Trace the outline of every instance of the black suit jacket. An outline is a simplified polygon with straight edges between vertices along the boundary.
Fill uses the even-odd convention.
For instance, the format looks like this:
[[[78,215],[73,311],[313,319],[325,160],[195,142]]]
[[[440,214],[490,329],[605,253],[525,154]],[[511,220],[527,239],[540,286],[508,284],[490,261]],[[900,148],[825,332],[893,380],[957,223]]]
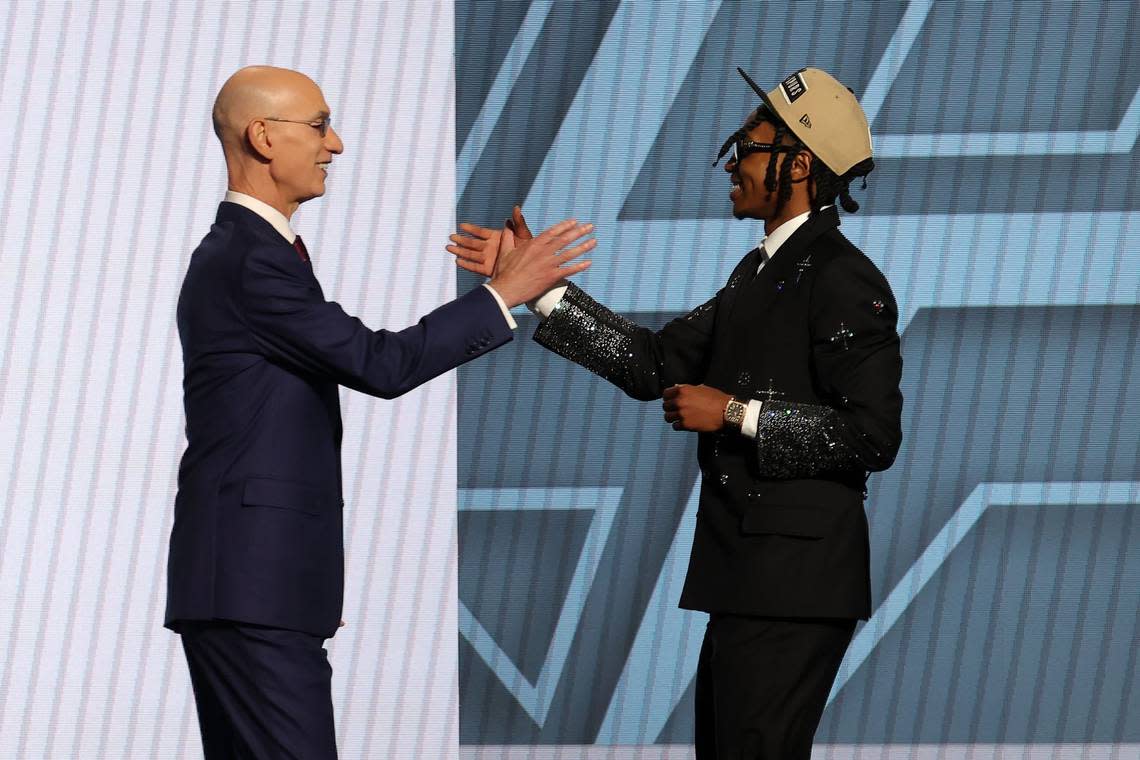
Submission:
[[[769,616],[867,618],[870,613],[868,530],[862,504],[867,473],[890,467],[901,443],[901,372],[896,303],[883,274],[838,231],[838,212],[833,208],[816,213],[791,236],[758,275],[759,251],[751,251],[735,268],[726,285],[706,303],[654,333],[613,314],[573,285],[535,335],[541,344],[600,374],[637,399],[656,399],[673,384],[705,384],[742,397],[764,401],[755,441],[736,433],[700,434],[698,453],[703,477],[695,539],[680,606],[705,611]]]
[[[343,593],[340,384],[382,398],[394,398],[456,366],[511,340],[511,332],[493,296],[482,286],[427,315],[418,324],[399,332],[373,331],[325,297],[311,267],[269,223],[241,205],[221,203],[214,225],[193,254],[178,301],[177,320],[183,352],[187,447],[180,465],[169,556],[166,624],[175,629],[180,621],[226,619],[332,636],[339,623]]]

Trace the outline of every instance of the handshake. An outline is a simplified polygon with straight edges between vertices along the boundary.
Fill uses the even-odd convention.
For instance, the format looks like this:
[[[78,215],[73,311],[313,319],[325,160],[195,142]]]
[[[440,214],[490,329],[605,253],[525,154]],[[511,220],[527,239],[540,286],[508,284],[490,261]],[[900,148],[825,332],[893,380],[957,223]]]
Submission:
[[[532,235],[519,207],[515,207],[503,230],[491,229],[468,223],[461,223],[460,228],[466,235],[452,235],[446,250],[455,255],[457,265],[466,270],[491,278],[489,284],[508,306],[512,307],[535,299],[567,278],[587,269],[591,261],[572,261],[595,247],[596,240],[591,238],[569,247],[593,231],[593,224],[579,224],[573,219],[568,219],[552,226],[537,236]]]

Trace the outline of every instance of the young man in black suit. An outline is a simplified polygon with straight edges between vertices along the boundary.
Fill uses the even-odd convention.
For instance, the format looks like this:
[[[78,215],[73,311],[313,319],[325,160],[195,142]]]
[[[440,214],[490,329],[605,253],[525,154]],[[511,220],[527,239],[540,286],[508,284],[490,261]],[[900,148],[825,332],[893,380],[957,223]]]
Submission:
[[[858,209],[848,184],[874,169],[868,123],[854,95],[826,72],[810,68],[794,73],[767,94],[740,71],[764,102],[725,143],[734,217],[763,220],[766,236],[735,268],[726,284],[712,299],[654,333],[609,311],[572,284],[552,289],[534,307],[543,320],[534,337],[541,345],[601,375],[639,400],[663,399],[665,418],[676,429],[700,433],[698,455],[703,476],[695,539],[680,606],[710,614],[697,672],[695,729],[699,760],[806,760],[831,687],[857,621],[870,615],[868,528],[862,504],[867,474],[890,467],[901,443],[901,371],[896,304],[888,284],[875,265],[840,233],[837,200],[850,213]],[[450,249],[466,269],[486,270],[500,246],[496,231],[467,226],[470,238],[454,238]],[[530,237],[519,209],[502,237],[508,250],[514,236]]]

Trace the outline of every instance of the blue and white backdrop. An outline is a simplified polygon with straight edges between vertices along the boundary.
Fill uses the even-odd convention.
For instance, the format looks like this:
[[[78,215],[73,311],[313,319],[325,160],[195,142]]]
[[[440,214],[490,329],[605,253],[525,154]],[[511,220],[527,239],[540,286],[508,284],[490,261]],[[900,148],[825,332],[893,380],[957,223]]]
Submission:
[[[303,69],[323,86],[348,150],[334,165],[328,194],[296,215],[327,293],[374,326],[401,327],[475,281],[455,271],[442,247],[457,218],[496,224],[520,201],[536,226],[572,215],[596,222],[599,247],[582,285],[614,309],[654,326],[706,299],[762,233],[728,215],[726,175],[709,167],[718,145],[756,103],[734,66],[770,85],[801,65],[826,67],[857,91],[873,124],[878,167],[843,229],[889,276],[902,309],[906,442],[895,468],[871,480],[874,617],[858,630],[820,728],[817,758],[1140,758],[1140,282],[1140,7],[1130,2],[452,2],[14,1],[0,5],[0,104],[11,146],[0,202],[0,758],[199,757],[192,701],[176,638],[161,628],[165,552],[182,427],[174,302],[190,251],[210,225],[225,176],[207,116],[215,90],[237,66],[263,62]],[[656,405],[639,403],[529,342],[533,321],[523,314],[513,344],[392,404],[345,392],[347,625],[330,643],[341,754],[347,758],[683,758],[691,754],[692,675],[705,618],[675,609],[695,516],[695,441],[663,425]]]
[[[457,203],[459,218],[494,224],[517,202],[542,227],[569,214],[596,222],[599,247],[581,284],[601,301],[644,324],[658,325],[706,300],[763,233],[759,226],[731,219],[726,174],[710,167],[718,147],[758,101],[734,70],[739,64],[768,87],[803,65],[826,67],[857,92],[871,122],[877,161],[858,214],[844,217],[843,229],[886,273],[901,303],[905,445],[895,467],[870,482],[874,615],[856,634],[818,732],[818,757],[1140,757],[1140,412],[1140,157],[1140,8],[1134,3],[797,2],[793,3],[548,3],[456,3]],[[692,742],[693,671],[706,616],[676,610],[692,535],[698,478],[694,439],[663,424],[658,404],[642,404],[524,339],[459,372],[459,520],[460,738],[469,757],[569,757],[506,745],[636,745],[591,753],[604,758],[675,756],[664,747]]]

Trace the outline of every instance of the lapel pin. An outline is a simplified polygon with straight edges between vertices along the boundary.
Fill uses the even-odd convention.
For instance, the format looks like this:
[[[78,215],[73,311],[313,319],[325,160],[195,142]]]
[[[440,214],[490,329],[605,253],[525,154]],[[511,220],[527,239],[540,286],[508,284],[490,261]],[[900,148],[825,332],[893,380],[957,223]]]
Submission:
[[[811,258],[810,254],[802,260],[796,263],[797,274],[794,283],[798,285],[805,272],[812,267]]]

